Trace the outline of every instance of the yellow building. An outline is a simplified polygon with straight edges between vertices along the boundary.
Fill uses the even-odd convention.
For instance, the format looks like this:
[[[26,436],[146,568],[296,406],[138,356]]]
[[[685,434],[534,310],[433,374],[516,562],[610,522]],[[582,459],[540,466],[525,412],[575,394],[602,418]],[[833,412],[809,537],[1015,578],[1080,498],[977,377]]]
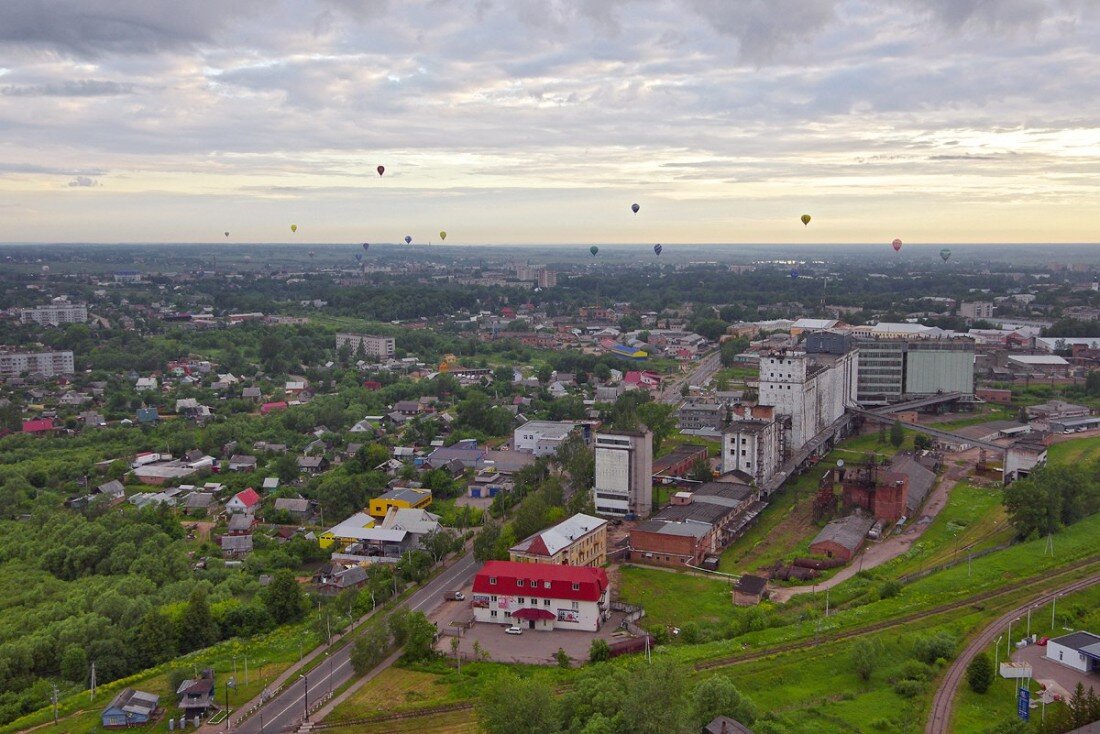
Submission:
[[[342,546],[362,539],[364,535],[361,531],[375,527],[375,519],[362,512],[358,512],[327,531],[321,533],[318,537],[318,541],[321,548],[327,548],[338,542]]]
[[[545,563],[561,565],[600,567],[607,563],[607,521],[583,514],[577,514],[553,527],[531,536],[509,550],[510,561],[518,562]]]
[[[417,488],[396,488],[376,498],[370,500],[368,512],[370,516],[380,521],[384,519],[391,508],[406,509],[425,509],[432,504],[432,490]]]

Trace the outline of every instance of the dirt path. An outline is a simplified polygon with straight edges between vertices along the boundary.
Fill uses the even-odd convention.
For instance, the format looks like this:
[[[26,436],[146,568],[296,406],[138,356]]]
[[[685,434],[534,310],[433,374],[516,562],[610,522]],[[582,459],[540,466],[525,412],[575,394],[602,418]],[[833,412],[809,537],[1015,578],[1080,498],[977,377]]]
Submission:
[[[832,577],[816,585],[789,587],[775,587],[769,590],[772,601],[784,602],[797,595],[831,588],[853,577],[863,569],[870,569],[883,564],[907,552],[922,535],[946,505],[951,491],[958,482],[966,478],[976,466],[979,454],[978,448],[951,454],[945,460],[948,469],[938,480],[925,504],[919,521],[911,522],[906,529],[880,542],[865,546],[863,551],[845,567]],[[957,461],[966,461],[966,466],[956,466]]]

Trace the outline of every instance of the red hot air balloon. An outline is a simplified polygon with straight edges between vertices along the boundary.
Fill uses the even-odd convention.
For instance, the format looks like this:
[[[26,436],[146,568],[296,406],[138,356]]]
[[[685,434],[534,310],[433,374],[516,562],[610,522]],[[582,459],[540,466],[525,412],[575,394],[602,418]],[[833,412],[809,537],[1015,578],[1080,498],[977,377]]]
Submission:
[[[376,170],[377,170],[379,176],[381,176],[384,174],[385,168],[383,165],[379,165]]]
[[[903,242],[899,239],[895,238],[892,242],[892,246],[895,252],[899,252],[902,247]]]

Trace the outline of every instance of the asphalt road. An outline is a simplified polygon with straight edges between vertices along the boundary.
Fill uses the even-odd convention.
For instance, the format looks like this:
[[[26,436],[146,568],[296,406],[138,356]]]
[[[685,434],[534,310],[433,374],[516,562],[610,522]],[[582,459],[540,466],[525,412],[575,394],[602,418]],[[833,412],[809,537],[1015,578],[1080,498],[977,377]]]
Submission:
[[[1057,596],[1088,588],[1100,582],[1100,575],[1094,575],[1084,579],[1044,593],[1017,607],[1004,615],[983,630],[954,661],[948,670],[935,695],[930,716],[925,729],[926,734],[947,734],[949,730],[951,714],[956,693],[964,678],[967,666],[976,655],[991,644],[1011,622],[1018,620],[1030,608],[1047,604]]]
[[[310,706],[332,691],[336,690],[354,676],[354,671],[350,663],[350,644],[334,652],[308,673],[308,693],[306,687],[307,679],[297,679],[248,719],[233,730],[242,734],[273,734],[287,729],[300,722],[307,706],[307,696]],[[461,587],[471,579],[479,565],[470,552],[426,585],[414,593],[404,605],[412,611],[419,611],[429,614],[442,604],[445,593]]]
[[[674,381],[661,390],[660,402],[675,404],[683,400],[680,391],[683,384],[701,386],[720,369],[720,352],[716,350],[701,360],[689,374],[682,379]]]

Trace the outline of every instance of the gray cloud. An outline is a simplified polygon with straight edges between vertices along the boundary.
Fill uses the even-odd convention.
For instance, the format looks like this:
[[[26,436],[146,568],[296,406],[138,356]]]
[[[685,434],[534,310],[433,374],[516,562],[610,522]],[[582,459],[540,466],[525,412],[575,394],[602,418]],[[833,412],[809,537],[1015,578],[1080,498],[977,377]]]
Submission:
[[[98,181],[96,179],[86,176],[78,176],[67,183],[68,187],[94,187],[98,185]]]
[[[136,85],[132,83],[90,79],[84,79],[34,85],[13,85],[0,87],[0,94],[7,96],[46,97],[89,97],[125,95],[133,93]]]

